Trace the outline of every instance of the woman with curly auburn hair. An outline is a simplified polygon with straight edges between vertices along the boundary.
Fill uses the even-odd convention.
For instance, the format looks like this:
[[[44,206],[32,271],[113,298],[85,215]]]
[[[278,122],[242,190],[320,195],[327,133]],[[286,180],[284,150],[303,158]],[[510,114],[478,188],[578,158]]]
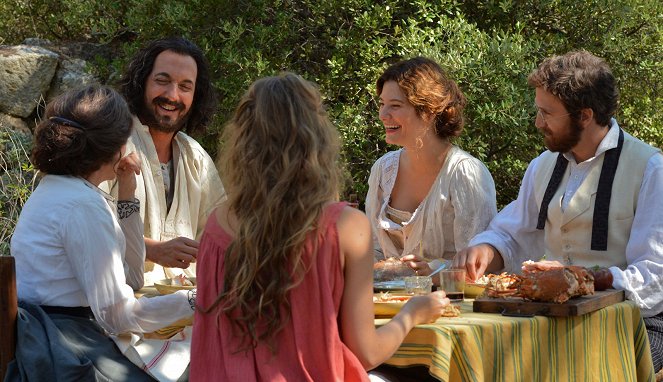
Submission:
[[[399,259],[413,269],[412,274],[427,275],[440,266],[444,259],[451,260],[459,249],[465,248],[472,237],[486,228],[496,211],[496,194],[493,179],[484,164],[452,143],[451,139],[461,134],[464,123],[463,110],[467,101],[456,83],[448,77],[437,63],[425,57],[416,57],[390,65],[377,81],[377,93],[380,99],[379,117],[385,128],[386,142],[403,148],[385,154],[372,167],[366,201],[366,211],[371,223],[375,239],[376,260],[391,258]]]
[[[286,73],[257,80],[244,95],[224,133],[224,149],[221,157],[229,198],[211,215],[202,238],[198,260],[198,309],[194,319],[190,379],[194,381],[226,380],[257,381],[366,381],[367,371],[391,357],[413,325],[436,320],[448,302],[443,293],[414,297],[392,321],[378,329],[374,327],[371,278],[372,262],[370,227],[364,213],[337,201],[339,186],[339,138],[323,107],[320,94],[313,84],[294,74]]]

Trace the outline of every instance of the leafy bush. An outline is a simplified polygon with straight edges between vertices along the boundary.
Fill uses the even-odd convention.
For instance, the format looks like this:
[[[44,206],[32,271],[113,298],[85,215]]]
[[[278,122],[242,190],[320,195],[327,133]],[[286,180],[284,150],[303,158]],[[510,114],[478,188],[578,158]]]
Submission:
[[[385,145],[383,128],[377,117],[374,84],[381,71],[392,62],[417,55],[426,55],[438,60],[458,82],[468,98],[466,130],[456,143],[485,162],[495,178],[500,207],[516,197],[521,177],[528,162],[543,149],[542,141],[533,124],[533,91],[526,86],[526,75],[546,56],[583,48],[607,59],[620,82],[621,98],[618,120],[627,131],[657,146],[663,146],[663,69],[663,3],[656,0],[522,0],[459,1],[389,0],[377,2],[373,0],[251,0],[239,2],[216,0],[131,0],[120,2],[109,0],[73,1],[34,0],[27,2],[17,1],[0,3],[0,36],[5,36],[5,43],[17,43],[26,37],[39,37],[61,40],[91,39],[117,46],[117,59],[112,63],[96,62],[117,69],[147,40],[166,35],[179,34],[189,37],[205,50],[214,70],[215,83],[221,95],[220,108],[216,121],[205,136],[197,137],[213,155],[217,149],[217,136],[247,86],[257,78],[284,70],[294,71],[319,84],[329,110],[343,137],[348,179],[346,194],[357,193],[363,200],[370,166],[381,155],[392,148]],[[99,68],[96,73],[113,73],[111,69]]]
[[[9,242],[22,207],[33,190],[35,182],[35,172],[28,160],[28,155],[31,142],[29,135],[18,133],[0,125],[0,255],[9,255]]]

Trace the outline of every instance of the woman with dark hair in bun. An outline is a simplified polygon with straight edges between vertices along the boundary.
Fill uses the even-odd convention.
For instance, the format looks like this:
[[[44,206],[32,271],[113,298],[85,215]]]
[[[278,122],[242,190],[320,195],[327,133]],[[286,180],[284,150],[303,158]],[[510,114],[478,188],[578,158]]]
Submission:
[[[32,161],[43,177],[23,208],[11,241],[11,254],[15,257],[19,306],[17,357],[18,370],[29,380],[91,380],[140,381],[154,379],[122,354],[108,334],[131,332],[151,332],[193,314],[194,297],[185,291],[166,296],[135,299],[133,290],[142,287],[145,254],[142,223],[138,211],[140,206],[134,195],[140,164],[135,154],[124,156],[124,148],[131,131],[131,116],[126,103],[116,91],[104,86],[90,86],[60,95],[47,106],[44,118],[36,129]],[[119,184],[118,201],[97,187],[102,181],[116,179]]]
[[[400,259],[420,275],[428,275],[440,265],[443,259],[452,259],[458,250],[464,248],[473,235],[484,230],[496,212],[496,199],[494,181],[485,165],[452,143],[452,139],[461,133],[464,124],[463,109],[467,101],[456,83],[447,76],[438,64],[428,58],[416,57],[390,66],[377,81],[377,93],[380,99],[379,117],[385,128],[386,142],[403,148],[385,154],[374,165],[371,171],[365,210],[372,224],[375,241],[376,261],[391,258]]]

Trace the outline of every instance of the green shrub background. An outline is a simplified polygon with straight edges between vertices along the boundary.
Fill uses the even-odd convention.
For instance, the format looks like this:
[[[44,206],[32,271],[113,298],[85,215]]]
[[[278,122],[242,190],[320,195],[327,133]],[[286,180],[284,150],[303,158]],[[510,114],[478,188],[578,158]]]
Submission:
[[[147,40],[168,35],[183,35],[193,40],[206,52],[221,99],[219,113],[206,135],[197,137],[214,156],[218,149],[217,137],[245,89],[257,78],[287,70],[296,72],[320,85],[329,112],[344,139],[344,157],[348,181],[344,196],[355,192],[362,203],[367,189],[367,180],[372,162],[391,148],[385,144],[382,126],[378,118],[374,82],[389,63],[422,54],[435,59],[456,79],[468,98],[467,123],[464,133],[456,143],[486,163],[496,181],[499,208],[515,198],[527,163],[543,150],[542,140],[534,125],[533,92],[526,84],[526,76],[544,57],[582,48],[607,59],[619,81],[621,102],[617,117],[620,124],[626,131],[658,147],[663,146],[663,46],[663,4],[657,0],[632,0],[580,1],[574,0],[466,1],[270,0],[236,1],[204,0],[67,0],[6,0],[0,3],[0,44],[17,44],[27,37],[45,38],[55,42],[84,41],[107,43],[118,52],[113,60],[98,59],[91,62],[94,71],[105,81],[112,83],[130,55]]]

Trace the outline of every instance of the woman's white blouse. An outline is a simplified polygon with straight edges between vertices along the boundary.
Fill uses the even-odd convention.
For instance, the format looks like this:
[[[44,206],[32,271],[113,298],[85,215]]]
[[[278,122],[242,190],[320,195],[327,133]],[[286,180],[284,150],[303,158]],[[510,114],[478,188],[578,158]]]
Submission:
[[[150,332],[193,314],[185,290],[171,295],[136,299],[132,288],[126,283],[124,254],[126,245],[125,236],[118,222],[115,201],[108,195],[83,179],[69,176],[45,175],[23,208],[11,241],[11,253],[16,259],[18,298],[35,304],[68,307],[89,306],[100,325],[110,333],[135,332]],[[139,231],[133,235],[142,243],[142,224],[139,214],[135,213],[126,219],[135,219],[133,226]],[[142,264],[144,258],[133,261]]]
[[[435,259],[451,259],[460,250],[466,247],[472,237],[485,229],[496,214],[496,195],[494,181],[484,164],[456,146],[452,146],[442,167],[428,194],[412,215],[411,219],[401,225],[389,219],[386,212],[398,172],[399,161],[402,149],[385,154],[372,167],[369,182],[369,189],[366,200],[366,212],[370,220],[373,232],[376,251],[376,261],[381,256],[398,258],[410,254],[417,254],[421,252],[433,269],[439,264]],[[402,235],[403,251],[398,250],[390,236]]]

